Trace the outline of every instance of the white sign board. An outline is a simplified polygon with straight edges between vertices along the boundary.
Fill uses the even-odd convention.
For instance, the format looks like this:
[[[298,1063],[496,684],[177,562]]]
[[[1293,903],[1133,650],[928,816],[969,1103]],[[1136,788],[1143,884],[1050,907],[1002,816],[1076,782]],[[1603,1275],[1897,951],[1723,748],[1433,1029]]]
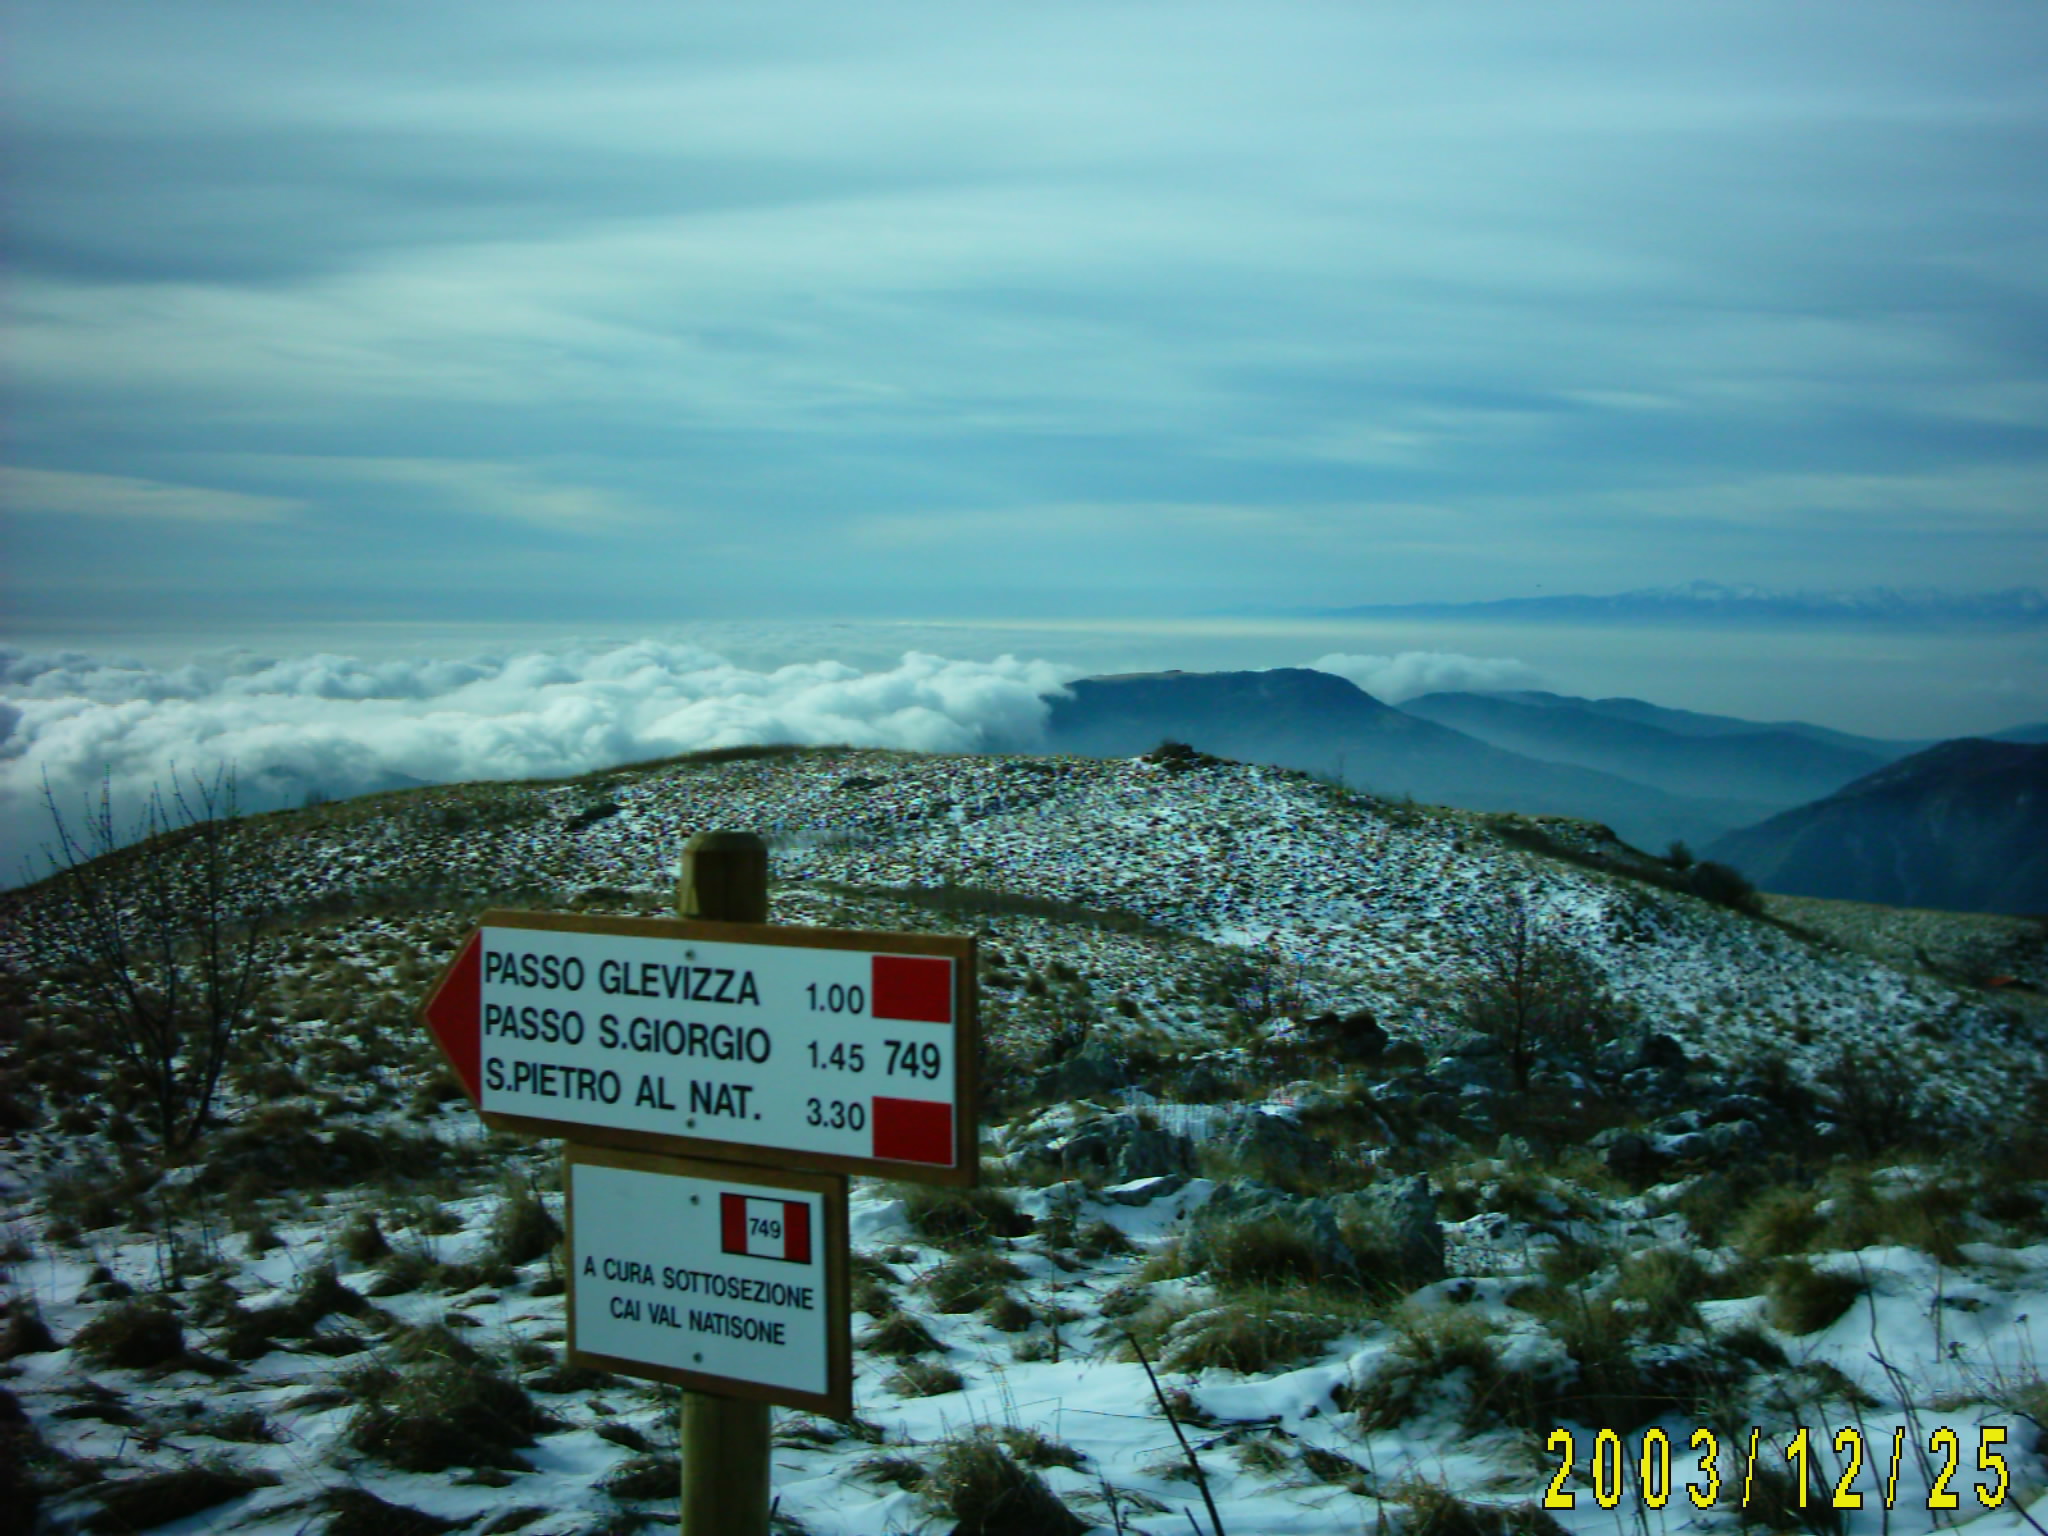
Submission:
[[[674,1159],[570,1145],[564,1152],[568,1218],[568,1321],[571,1364],[654,1378],[721,1395],[751,1397],[839,1417],[851,1414],[850,1322],[845,1289],[846,1222],[844,1177]]]
[[[973,940],[929,935],[852,933],[796,927],[488,912],[424,1008],[427,1021],[487,1117],[587,1140],[592,1130],[623,1133],[610,1139],[663,1151],[693,1152],[949,1182],[972,1182],[975,1169],[971,1074],[975,1038]]]

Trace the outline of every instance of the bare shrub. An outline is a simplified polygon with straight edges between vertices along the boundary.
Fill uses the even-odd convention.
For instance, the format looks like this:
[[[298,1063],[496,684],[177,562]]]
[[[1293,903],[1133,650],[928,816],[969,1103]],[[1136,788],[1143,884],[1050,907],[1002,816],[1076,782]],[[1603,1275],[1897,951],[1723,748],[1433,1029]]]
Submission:
[[[1479,973],[1466,992],[1461,1010],[1465,1024],[1497,1040],[1507,1055],[1517,1090],[1527,1092],[1532,1065],[1545,1053],[1575,1060],[1589,1055],[1609,1031],[1617,1010],[1596,969],[1537,922],[1520,890],[1506,888],[1479,910],[1473,953]]]
[[[170,798],[153,788],[130,838],[117,829],[109,781],[76,826],[67,818],[46,780],[43,794],[57,844],[44,850],[50,874],[26,907],[31,948],[45,973],[78,998],[107,1040],[147,1110],[161,1150],[170,1155],[195,1143],[206,1125],[239,1033],[258,1018],[270,975],[264,901],[270,843],[238,820],[236,779],[225,767],[211,780],[173,781]]]

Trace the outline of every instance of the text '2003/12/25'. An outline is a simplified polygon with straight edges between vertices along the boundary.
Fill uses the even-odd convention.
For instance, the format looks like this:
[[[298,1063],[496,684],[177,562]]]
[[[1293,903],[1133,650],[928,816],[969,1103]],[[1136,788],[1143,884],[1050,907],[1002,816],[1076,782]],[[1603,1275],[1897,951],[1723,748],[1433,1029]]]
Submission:
[[[1747,1509],[1765,1498],[1803,1508],[1863,1509],[1867,1494],[1858,1482],[1875,1480],[1869,1495],[1889,1511],[1897,1504],[1902,1466],[1925,1477],[1927,1510],[1958,1510],[1969,1495],[1985,1510],[2001,1507],[2010,1488],[2010,1473],[2005,1459],[2006,1427],[1988,1423],[1963,1430],[1937,1426],[1924,1441],[1900,1425],[1887,1438],[1852,1424],[1829,1436],[1801,1427],[1784,1443],[1763,1440],[1759,1427],[1731,1445],[1710,1428],[1695,1428],[1685,1450],[1678,1450],[1661,1428],[1645,1431],[1632,1457],[1620,1433],[1603,1428],[1594,1435],[1591,1459],[1581,1468],[1576,1456],[1581,1433],[1561,1428],[1551,1431],[1545,1446],[1559,1460],[1542,1503],[1547,1509],[1575,1509],[1578,1492],[1565,1484],[1577,1471],[1601,1508],[1616,1509],[1632,1491],[1647,1508],[1662,1509],[1677,1490],[1702,1510],[1723,1504]],[[1974,1476],[1962,1483],[1966,1437],[1976,1443]]]

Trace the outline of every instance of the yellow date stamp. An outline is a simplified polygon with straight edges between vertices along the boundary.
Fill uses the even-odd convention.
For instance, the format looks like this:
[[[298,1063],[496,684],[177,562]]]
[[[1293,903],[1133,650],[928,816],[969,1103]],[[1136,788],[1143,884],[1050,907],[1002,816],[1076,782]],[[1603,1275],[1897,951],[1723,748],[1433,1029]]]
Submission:
[[[1840,1510],[1863,1510],[1867,1491],[1857,1486],[1868,1468],[1885,1511],[1897,1506],[1902,1466],[1912,1466],[1926,1477],[1926,1510],[1958,1510],[1970,1492],[1983,1509],[1998,1509],[2005,1501],[2011,1480],[2002,1448],[2007,1442],[2007,1428],[1987,1423],[1961,1432],[1943,1425],[1928,1434],[1924,1450],[1903,1425],[1892,1430],[1888,1444],[1855,1425],[1841,1427],[1831,1438],[1801,1426],[1783,1444],[1765,1439],[1759,1426],[1730,1446],[1713,1429],[1696,1428],[1682,1452],[1662,1428],[1643,1432],[1633,1451],[1617,1430],[1599,1429],[1584,1471],[1594,1499],[1603,1509],[1616,1510],[1632,1492],[1649,1509],[1662,1510],[1678,1492],[1702,1510],[1729,1503],[1749,1508],[1761,1467],[1782,1470],[1791,1477],[1797,1508],[1806,1509],[1809,1500]],[[1566,1486],[1578,1466],[1580,1432],[1558,1427],[1548,1435],[1545,1448],[1559,1459],[1542,1502],[1545,1509],[1576,1509],[1578,1490]],[[1958,1489],[1968,1438],[1975,1441],[1975,1475]]]

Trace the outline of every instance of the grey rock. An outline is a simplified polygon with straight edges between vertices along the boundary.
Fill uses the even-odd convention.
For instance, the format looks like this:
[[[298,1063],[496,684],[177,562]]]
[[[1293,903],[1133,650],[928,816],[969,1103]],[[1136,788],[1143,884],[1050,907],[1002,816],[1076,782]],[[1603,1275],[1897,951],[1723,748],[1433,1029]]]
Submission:
[[[1497,1055],[1485,1056],[1447,1055],[1432,1065],[1429,1076],[1438,1084],[1455,1092],[1474,1087],[1503,1092],[1513,1084],[1511,1071],[1506,1059]]]
[[[1701,1133],[1708,1145],[1709,1154],[1719,1160],[1751,1156],[1762,1150],[1764,1139],[1763,1131],[1753,1120],[1741,1119],[1720,1122],[1710,1126]]]
[[[1221,1150],[1240,1165],[1273,1179],[1291,1179],[1326,1174],[1333,1161],[1331,1149],[1288,1116],[1256,1112],[1233,1124],[1220,1141]]]
[[[1356,1230],[1372,1233],[1380,1262],[1390,1264],[1404,1284],[1412,1286],[1440,1280],[1446,1274],[1445,1237],[1427,1175],[1417,1174],[1404,1178],[1391,1180],[1339,1197],[1333,1202],[1341,1216],[1350,1217]]]
[[[1193,1148],[1187,1137],[1169,1131],[1132,1111],[1103,1116],[1083,1124],[1061,1142],[1050,1138],[1019,1150],[1021,1163],[1033,1170],[1057,1169],[1073,1176],[1089,1171],[1117,1183],[1163,1175],[1188,1173],[1193,1167]]]
[[[1773,1106],[1766,1100],[1753,1094],[1735,1093],[1723,1098],[1708,1108],[1705,1114],[1705,1123],[1709,1125],[1731,1121],[1754,1121],[1767,1123],[1776,1112]]]
[[[1512,1164],[1529,1164],[1537,1159],[1537,1151],[1530,1141],[1523,1137],[1512,1134],[1505,1134],[1500,1138],[1495,1155],[1501,1161]]]
[[[1096,1036],[1066,1058],[1038,1073],[1035,1085],[1040,1094],[1051,1097],[1073,1099],[1106,1096],[1129,1084],[1130,1074],[1125,1064],[1107,1040]]]
[[[1154,1200],[1177,1192],[1188,1184],[1186,1176],[1176,1173],[1133,1181],[1123,1186],[1104,1189],[1101,1197],[1109,1202],[1127,1206],[1142,1206]]]

